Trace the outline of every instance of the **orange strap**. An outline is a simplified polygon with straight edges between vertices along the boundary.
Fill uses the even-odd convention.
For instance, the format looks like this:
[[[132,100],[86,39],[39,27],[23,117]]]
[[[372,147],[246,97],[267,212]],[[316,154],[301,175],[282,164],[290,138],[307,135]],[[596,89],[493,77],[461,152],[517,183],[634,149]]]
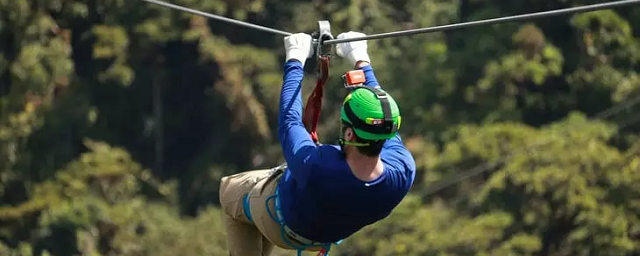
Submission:
[[[321,112],[324,86],[328,78],[329,60],[329,56],[319,56],[319,67],[318,78],[315,86],[307,101],[303,114],[302,120],[314,143],[318,144],[319,142],[317,131],[317,126],[319,122],[320,112]]]

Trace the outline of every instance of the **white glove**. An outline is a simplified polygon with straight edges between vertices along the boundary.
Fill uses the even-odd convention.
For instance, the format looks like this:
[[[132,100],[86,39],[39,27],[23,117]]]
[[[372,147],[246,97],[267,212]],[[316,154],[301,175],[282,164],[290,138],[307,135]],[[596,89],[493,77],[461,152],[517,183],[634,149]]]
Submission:
[[[336,44],[336,52],[338,56],[345,58],[355,65],[359,61],[365,61],[371,63],[370,58],[367,51],[367,40],[361,40],[359,41],[354,41]],[[349,31],[349,32],[338,34],[337,39],[362,37],[366,35],[365,34],[358,32]]]
[[[292,59],[300,61],[304,67],[306,59],[313,56],[312,43],[312,38],[310,35],[303,33],[297,33],[291,35],[284,38],[284,44],[286,51],[286,58],[285,63]]]

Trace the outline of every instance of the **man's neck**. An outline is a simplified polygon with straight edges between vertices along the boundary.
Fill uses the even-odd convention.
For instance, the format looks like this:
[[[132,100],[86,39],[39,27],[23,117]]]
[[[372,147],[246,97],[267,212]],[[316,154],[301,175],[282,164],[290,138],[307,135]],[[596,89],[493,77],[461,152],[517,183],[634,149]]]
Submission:
[[[366,156],[361,154],[355,150],[352,151],[346,159],[346,160],[352,171],[355,176],[359,179],[363,181],[371,181],[376,179],[382,174],[383,170],[383,166],[381,161],[379,157],[372,157]]]

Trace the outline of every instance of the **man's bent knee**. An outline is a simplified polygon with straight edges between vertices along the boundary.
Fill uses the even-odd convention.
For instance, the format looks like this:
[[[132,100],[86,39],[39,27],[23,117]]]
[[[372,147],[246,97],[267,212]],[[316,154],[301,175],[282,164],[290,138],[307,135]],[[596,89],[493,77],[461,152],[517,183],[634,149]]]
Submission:
[[[244,212],[244,207],[243,203],[244,196],[248,194],[260,181],[269,176],[269,169],[265,170],[256,170],[243,172],[223,177],[221,181],[219,193],[219,199],[223,212],[236,219],[246,222],[250,222]]]
[[[244,217],[242,197],[251,189],[252,185],[247,179],[246,174],[242,173],[223,177],[221,180],[219,195],[219,199],[221,207],[224,213],[228,215],[232,218],[246,222],[249,221]]]

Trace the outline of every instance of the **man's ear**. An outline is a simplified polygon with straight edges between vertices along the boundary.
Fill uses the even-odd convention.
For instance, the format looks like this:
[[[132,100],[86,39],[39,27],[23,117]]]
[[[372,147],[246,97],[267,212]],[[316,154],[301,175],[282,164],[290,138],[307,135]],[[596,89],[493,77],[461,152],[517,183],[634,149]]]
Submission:
[[[344,136],[344,140],[347,141],[355,141],[355,134],[352,128],[349,127],[345,129]]]

